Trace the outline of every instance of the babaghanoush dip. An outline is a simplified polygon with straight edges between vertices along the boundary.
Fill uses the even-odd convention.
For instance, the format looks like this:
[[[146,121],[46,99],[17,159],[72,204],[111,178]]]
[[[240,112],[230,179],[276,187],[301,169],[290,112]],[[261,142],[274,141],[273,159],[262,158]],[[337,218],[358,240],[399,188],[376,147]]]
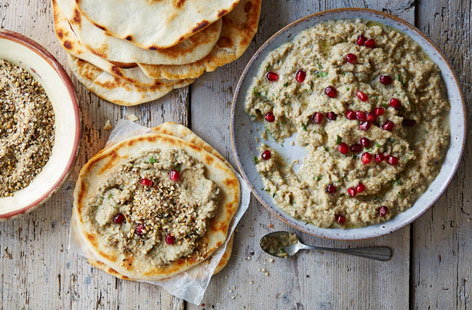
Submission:
[[[268,55],[253,82],[246,100],[246,110],[255,121],[261,120],[266,124],[265,139],[269,135],[279,143],[296,133],[296,144],[306,148],[307,154],[296,170],[293,163],[288,163],[276,152],[264,144],[260,144],[260,154],[255,158],[257,169],[262,178],[265,190],[270,193],[278,206],[291,216],[321,227],[359,227],[382,222],[411,207],[438,174],[450,139],[448,123],[449,102],[439,68],[430,60],[421,47],[405,34],[380,24],[361,20],[341,20],[321,23],[300,33],[294,40],[279,47]]]

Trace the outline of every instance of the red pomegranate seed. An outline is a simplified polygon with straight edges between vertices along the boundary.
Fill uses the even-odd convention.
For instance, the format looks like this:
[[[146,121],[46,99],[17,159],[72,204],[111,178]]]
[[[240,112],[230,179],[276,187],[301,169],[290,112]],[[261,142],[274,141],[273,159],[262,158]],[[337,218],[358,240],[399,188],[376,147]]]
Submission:
[[[355,64],[357,61],[357,56],[354,54],[350,53],[346,55],[346,61],[352,64]]]
[[[273,82],[278,81],[279,77],[279,75],[277,73],[270,71],[268,72],[267,72],[266,76],[267,80]]]
[[[170,245],[174,244],[176,240],[175,237],[169,234],[168,233],[165,237],[165,240],[166,244]]]
[[[337,223],[342,224],[344,224],[346,222],[346,218],[342,215],[336,215],[335,218]]]
[[[176,170],[173,170],[169,171],[169,176],[170,180],[175,181],[173,182],[178,182],[180,178],[180,173]]]
[[[321,124],[323,120],[324,115],[321,113],[317,112],[313,114],[311,119],[312,123],[319,124]]]
[[[393,80],[390,76],[386,75],[381,75],[379,78],[380,83],[385,84],[383,85],[388,85],[392,83],[393,81]]]
[[[374,123],[376,119],[376,116],[372,113],[367,113],[366,116],[366,121],[371,122],[369,123]]]
[[[401,104],[400,100],[396,98],[392,98],[389,102],[389,105],[394,108],[398,110],[401,108]]]
[[[337,189],[335,185],[331,184],[328,184],[326,188],[326,192],[331,194],[336,192]]]
[[[361,91],[357,91],[356,95],[360,100],[364,102],[368,101],[368,95]]]
[[[380,116],[384,114],[385,113],[385,109],[382,107],[378,107],[374,109],[374,113],[376,116]]]
[[[337,92],[336,88],[332,87],[334,86],[329,86],[327,87],[326,87],[324,91],[327,96],[331,98],[335,98],[337,96]]]
[[[352,197],[356,196],[357,195],[356,188],[354,187],[349,187],[347,190],[348,195]]]
[[[336,113],[332,112],[328,112],[326,115],[326,118],[331,121],[333,121],[337,119],[337,117]]]
[[[379,163],[383,161],[384,161],[385,157],[382,153],[379,153],[375,155],[374,158],[377,163]]]
[[[359,183],[356,188],[356,193],[361,193],[365,191],[365,185],[363,183]]]
[[[116,214],[113,218],[113,222],[117,224],[118,224],[122,223],[125,219],[125,216],[121,213]]]
[[[361,162],[365,165],[370,163],[373,157],[372,154],[368,153],[369,152],[364,152],[361,156]]]
[[[383,129],[388,131],[392,131],[394,127],[395,123],[389,120],[387,120],[387,122],[386,120],[382,126]]]
[[[266,150],[261,153],[261,158],[264,160],[269,160],[271,158],[271,154],[270,150]]]
[[[368,148],[371,146],[371,142],[370,139],[364,137],[360,139],[360,143],[363,147]]]
[[[397,165],[398,163],[398,158],[394,156],[388,156],[387,161],[390,165]]]
[[[140,180],[140,184],[144,186],[148,186],[148,187],[153,185],[153,181],[150,180],[146,178],[144,178]]]
[[[378,208],[378,214],[381,218],[382,217],[386,216],[389,212],[389,211],[388,207],[384,206],[382,206]]]
[[[275,117],[273,113],[274,112],[269,112],[264,115],[264,119],[268,122],[273,122],[275,121]]]
[[[360,35],[357,37],[357,41],[356,42],[358,46],[363,46],[367,40],[367,39],[364,35]]]
[[[416,125],[416,121],[412,119],[404,119],[402,122],[403,127],[412,127]]]
[[[349,149],[349,146],[345,143],[340,143],[337,148],[340,153],[344,154],[344,155],[348,153]]]
[[[362,111],[356,111],[356,119],[360,121],[365,121],[366,119],[366,113]]]
[[[369,48],[375,48],[376,46],[375,40],[371,39],[370,39],[366,41],[365,42],[365,46]]]
[[[142,222],[141,224],[138,224],[135,229],[135,233],[139,236],[142,236],[144,234],[144,230],[145,226]]]
[[[359,129],[365,131],[369,130],[371,126],[371,123],[369,122],[364,122],[359,125]]]
[[[303,70],[298,70],[296,73],[296,74],[295,78],[297,82],[301,83],[305,80],[306,76],[306,72]]]
[[[345,112],[345,115],[347,119],[351,120],[355,120],[356,118],[356,112],[352,111],[353,110],[349,110]]]
[[[362,146],[359,144],[356,143],[350,146],[350,151],[354,153],[358,153],[362,151]]]

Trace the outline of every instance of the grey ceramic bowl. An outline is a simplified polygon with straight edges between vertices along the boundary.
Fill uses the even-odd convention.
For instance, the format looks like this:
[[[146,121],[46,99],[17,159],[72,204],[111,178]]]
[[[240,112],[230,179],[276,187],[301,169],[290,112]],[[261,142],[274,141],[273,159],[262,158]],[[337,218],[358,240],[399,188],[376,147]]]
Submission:
[[[282,29],[265,42],[255,54],[246,67],[238,84],[233,100],[231,130],[232,145],[239,169],[257,199],[274,214],[282,220],[296,229],[316,236],[333,239],[346,240],[364,239],[380,236],[391,233],[411,223],[433,205],[446,189],[458,168],[465,144],[466,121],[464,101],[457,79],[448,62],[436,46],[420,31],[405,21],[393,16],[377,11],[365,9],[338,9],[317,13],[296,21]],[[377,22],[393,27],[408,35],[420,45],[429,56],[440,68],[446,85],[451,106],[450,117],[451,139],[449,149],[439,174],[426,191],[415,203],[411,208],[384,223],[361,228],[343,229],[327,229],[318,227],[293,218],[284,213],[274,202],[271,196],[262,190],[263,184],[253,161],[254,156],[258,156],[257,143],[255,138],[263,128],[263,122],[253,122],[244,110],[244,101],[249,87],[261,64],[268,54],[281,45],[291,40],[303,30],[309,28],[322,21],[360,18]],[[303,157],[303,148],[290,146],[283,148],[275,143],[270,145],[286,158]]]

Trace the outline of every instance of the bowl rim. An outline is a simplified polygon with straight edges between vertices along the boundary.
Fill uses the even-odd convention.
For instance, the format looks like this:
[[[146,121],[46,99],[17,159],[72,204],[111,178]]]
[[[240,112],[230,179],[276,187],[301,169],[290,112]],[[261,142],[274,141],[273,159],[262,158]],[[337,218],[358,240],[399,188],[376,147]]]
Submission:
[[[250,59],[242,73],[237,85],[232,99],[230,129],[230,134],[231,146],[233,155],[236,160],[237,167],[243,178],[251,190],[252,193],[261,204],[280,220],[291,227],[301,232],[317,237],[330,240],[336,240],[351,241],[372,239],[393,233],[401,229],[410,224],[417,219],[433,206],[444,193],[454,178],[459,167],[462,162],[467,136],[467,116],[465,102],[463,92],[460,86],[459,80],[449,61],[441,50],[427,35],[410,23],[397,16],[373,9],[363,8],[337,8],[314,13],[294,21],[283,27],[267,39],[257,50]],[[244,170],[236,147],[235,130],[235,114],[237,99],[240,94],[242,85],[253,63],[256,59],[266,48],[273,40],[289,29],[309,19],[322,15],[343,12],[365,12],[386,18],[402,24],[426,40],[444,61],[444,63],[450,71],[455,84],[458,86],[460,100],[464,117],[464,126],[462,134],[463,138],[460,147],[460,153],[457,161],[452,168],[450,177],[441,187],[437,193],[436,197],[430,202],[428,206],[403,222],[391,230],[381,231],[374,233],[367,237],[361,238],[346,238],[323,235],[306,229],[290,221],[282,216],[275,210],[267,204],[263,198],[259,195],[250,181]]]
[[[66,167],[61,175],[53,185],[40,197],[31,203],[24,207],[7,213],[0,214],[0,219],[7,219],[33,210],[47,200],[65,181],[71,172],[73,168],[78,155],[81,133],[80,111],[78,101],[72,81],[62,66],[53,55],[37,42],[20,33],[4,29],[0,29],[0,39],[10,40],[11,41],[24,46],[38,55],[49,64],[58,75],[62,81],[66,89],[71,101],[74,113],[74,119],[77,125],[75,129],[72,154],[67,163]]]

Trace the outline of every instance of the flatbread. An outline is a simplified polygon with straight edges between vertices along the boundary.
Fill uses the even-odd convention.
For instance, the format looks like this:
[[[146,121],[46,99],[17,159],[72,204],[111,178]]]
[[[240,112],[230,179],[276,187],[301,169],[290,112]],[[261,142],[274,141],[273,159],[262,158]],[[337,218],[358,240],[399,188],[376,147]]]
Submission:
[[[127,40],[144,49],[160,49],[172,47],[201,31],[234,9],[240,0],[162,0],[158,1],[140,0],[76,0],[78,8],[84,17],[88,18],[91,22],[110,34],[121,39]]]
[[[259,20],[262,0],[242,0],[240,4],[229,14],[223,17],[223,25],[220,37],[215,47],[209,55],[198,61],[190,64],[177,66],[178,65],[160,65],[138,64],[150,78],[180,79],[187,78],[196,78],[207,72],[211,72],[215,70],[219,67],[234,61],[243,55],[251,42],[258,29]]]
[[[58,5],[82,44],[95,54],[112,62],[117,62],[126,64],[133,63],[138,63],[176,65],[191,63],[200,60],[209,54],[215,45],[220,36],[222,23],[220,19],[202,31],[172,47],[167,49],[155,50],[143,49],[138,47],[129,41],[113,37],[108,34],[103,30],[91,23],[87,18],[83,17],[78,9],[74,0],[52,0]]]
[[[68,62],[73,74],[88,90],[94,93],[99,97],[110,102],[120,105],[127,106],[132,106],[159,99],[174,89],[187,86],[194,81],[190,79],[177,81],[173,84],[150,86],[152,87],[141,87],[133,84],[123,79],[118,78],[83,60],[68,55]]]
[[[229,225],[239,206],[240,196],[239,182],[233,170],[227,167],[225,163],[213,155],[197,145],[176,137],[154,133],[150,133],[123,141],[96,155],[81,169],[74,194],[74,206],[73,211],[78,224],[78,231],[84,238],[86,247],[102,262],[119,273],[129,278],[150,281],[167,278],[184,271],[207,259],[223,244],[227,237]],[[141,257],[121,253],[116,249],[106,245],[102,236],[93,233],[89,224],[84,219],[84,214],[87,207],[86,202],[93,197],[98,190],[104,179],[131,156],[137,156],[141,153],[159,150],[164,151],[173,149],[184,150],[195,159],[205,165],[207,177],[218,185],[223,194],[216,216],[211,221],[207,232],[203,239],[203,244],[208,245],[201,249],[201,255],[193,255],[179,260],[163,267],[155,267]]]
[[[67,20],[62,13],[57,0],[52,0],[52,4],[54,19],[54,28],[56,36],[64,49],[68,54],[86,61],[108,73],[123,79],[138,86],[147,87],[161,85],[170,85],[175,84],[175,81],[163,80],[149,78],[137,65],[130,68],[123,68],[93,53],[84,46],[78,39]]]

